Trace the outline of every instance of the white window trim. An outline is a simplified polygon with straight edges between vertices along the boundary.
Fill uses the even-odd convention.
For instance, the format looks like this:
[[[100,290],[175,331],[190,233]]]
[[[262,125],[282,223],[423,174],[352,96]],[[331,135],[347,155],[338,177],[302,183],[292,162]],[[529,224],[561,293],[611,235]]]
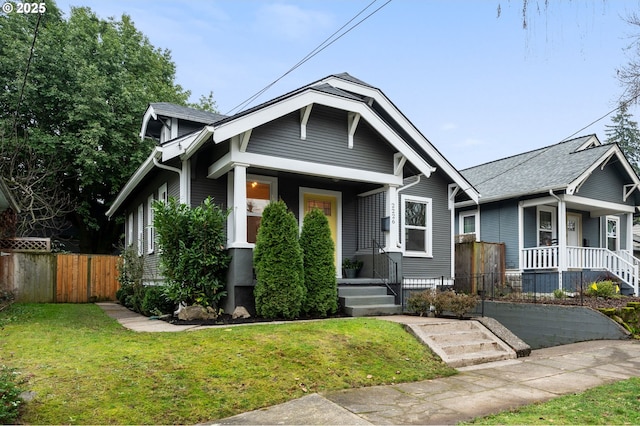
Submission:
[[[127,229],[126,239],[125,243],[125,247],[127,248],[133,245],[134,239],[133,239],[134,217],[134,213],[130,212],[128,216]]]
[[[473,210],[469,211],[459,212],[459,234],[466,235],[475,234],[475,240],[478,241],[480,240],[480,229],[479,210]],[[464,233],[464,218],[474,216],[475,220],[475,233]]]
[[[154,212],[153,209],[154,196],[152,193],[147,200],[147,229],[146,227],[147,235],[147,254],[151,254],[154,253],[155,247],[155,229],[153,223]]]
[[[247,183],[251,182],[266,183],[270,185],[270,202],[277,201],[278,197],[278,177],[260,175],[254,174],[246,174],[246,181]],[[255,243],[251,243],[247,242],[247,246],[250,248],[255,248]],[[263,216],[253,214],[253,216]],[[249,217],[249,211],[246,217]]]
[[[158,194],[157,199],[162,202],[167,203],[168,201],[168,192],[167,183],[163,183],[158,189]]]
[[[541,232],[540,223],[540,211],[551,212],[552,228],[551,230],[552,234],[552,240],[557,238],[557,211],[556,207],[539,205],[536,209],[536,236],[537,246],[540,247],[542,246],[542,242],[540,240],[540,230]]]
[[[137,250],[138,256],[142,256],[144,252],[144,207],[143,203],[138,206],[137,213],[138,217],[137,218]]]
[[[608,248],[609,233],[608,230],[608,221],[612,221],[616,222],[616,233],[615,237],[616,243],[616,249],[613,251],[616,252],[620,250],[620,233],[621,235],[620,228],[620,217],[616,216],[606,216],[605,223],[605,235],[604,248]]]
[[[432,248],[433,234],[432,219],[432,199],[430,198],[402,194],[401,197],[401,233],[403,253],[405,257],[416,257],[431,258],[433,257]],[[405,240],[406,230],[406,201],[413,202],[422,203],[426,204],[426,212],[427,216],[426,220],[425,251],[412,251],[406,250],[406,244]]]

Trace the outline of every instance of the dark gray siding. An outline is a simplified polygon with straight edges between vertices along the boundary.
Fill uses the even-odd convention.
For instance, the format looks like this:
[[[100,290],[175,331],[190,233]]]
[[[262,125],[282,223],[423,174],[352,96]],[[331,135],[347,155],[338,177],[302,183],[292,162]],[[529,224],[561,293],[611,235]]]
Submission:
[[[198,206],[208,197],[212,197],[215,203],[225,209],[227,208],[227,176],[226,174],[217,179],[211,179],[207,178],[208,168],[214,161],[228,151],[228,144],[223,146],[207,143],[207,145],[191,158],[191,164],[192,171],[191,178],[191,203],[192,207]]]
[[[617,166],[613,165],[608,165],[602,170],[598,166],[575,195],[594,199],[623,204],[634,205],[635,200],[634,197],[629,197],[626,202],[623,199],[623,185],[632,183],[629,178],[622,174]]]
[[[451,276],[451,213],[448,208],[448,188],[449,180],[441,171],[437,171],[428,178],[423,176],[420,183],[400,192],[398,202],[399,207],[402,194],[432,198],[432,258],[403,257],[402,264],[402,274],[407,277],[426,277]],[[399,208],[400,215],[403,208]]]
[[[185,120],[179,120],[178,127],[178,137],[179,137],[197,130],[201,130],[203,127],[203,125],[199,123],[190,122]]]
[[[506,251],[505,256],[506,269],[514,269],[519,267],[518,220],[518,207],[516,201],[506,201],[482,205],[480,212],[480,223],[481,241],[496,243],[504,243]]]
[[[300,117],[299,112],[294,112],[274,121],[253,129],[247,152],[333,165],[365,170],[388,173],[393,173],[393,155],[395,151],[363,120],[360,121],[354,136],[354,145],[352,150],[348,148],[347,112],[314,104],[307,126],[307,140],[300,140]]]
[[[148,197],[153,194],[154,200],[158,199],[158,189],[166,182],[168,195],[179,198],[179,178],[177,173],[172,172],[156,168],[150,174],[139,186],[134,195],[129,198],[126,203],[125,218],[125,236],[128,232],[128,217],[131,212],[134,216],[133,225],[133,232],[134,246],[136,246],[138,239],[137,227],[138,225],[138,205],[143,204],[143,219],[145,231],[143,234],[143,249],[145,263],[143,281],[148,282],[156,281],[161,278],[158,269],[158,254],[157,247],[153,254],[147,254],[147,235],[146,228],[150,225],[147,214]]]

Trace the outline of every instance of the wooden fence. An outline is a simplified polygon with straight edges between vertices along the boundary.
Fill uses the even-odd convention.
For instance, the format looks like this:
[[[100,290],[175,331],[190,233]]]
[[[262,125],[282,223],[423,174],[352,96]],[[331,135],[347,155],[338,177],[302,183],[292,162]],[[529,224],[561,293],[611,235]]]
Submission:
[[[64,254],[13,252],[4,253],[0,258],[0,289],[12,292],[18,302],[33,303],[83,303],[99,301],[116,300],[115,294],[119,286],[117,279],[117,272],[118,256],[77,254]]]

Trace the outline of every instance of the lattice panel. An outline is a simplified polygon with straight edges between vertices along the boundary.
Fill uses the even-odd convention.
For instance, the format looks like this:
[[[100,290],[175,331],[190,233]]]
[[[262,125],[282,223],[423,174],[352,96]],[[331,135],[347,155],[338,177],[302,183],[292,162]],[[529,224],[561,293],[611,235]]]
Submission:
[[[0,250],[4,251],[25,252],[51,252],[51,245],[50,238],[12,238],[10,239],[0,239]]]

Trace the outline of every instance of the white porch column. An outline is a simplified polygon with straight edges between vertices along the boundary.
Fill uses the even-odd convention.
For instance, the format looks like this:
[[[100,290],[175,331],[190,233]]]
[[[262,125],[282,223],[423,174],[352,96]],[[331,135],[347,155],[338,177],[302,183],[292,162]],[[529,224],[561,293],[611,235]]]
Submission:
[[[247,222],[246,207],[247,203],[246,192],[246,172],[248,164],[235,163],[233,167],[233,172],[229,172],[228,177],[228,205],[231,209],[227,230],[228,248],[247,248],[253,246],[247,243]]]
[[[386,246],[384,251],[391,252],[397,252],[401,251],[398,243],[399,227],[400,220],[398,214],[399,211],[398,206],[398,191],[397,193],[398,186],[394,185],[387,185],[386,198],[385,214],[389,219],[389,231],[385,233]]]
[[[518,204],[518,249],[519,269],[521,273],[524,268],[524,259],[523,255],[524,247],[524,208],[523,203],[521,200]]]
[[[627,250],[629,254],[633,255],[633,213],[627,213],[626,216],[626,236],[625,234],[626,240],[626,250]]]
[[[559,284],[559,289],[563,289],[562,282],[562,274],[567,268],[567,227],[566,206],[566,202],[562,198],[558,200],[558,233],[557,237],[558,241],[558,262]]]
[[[190,159],[182,160],[182,164],[180,176],[180,203],[185,204],[191,206],[191,169],[190,165],[191,165]]]

